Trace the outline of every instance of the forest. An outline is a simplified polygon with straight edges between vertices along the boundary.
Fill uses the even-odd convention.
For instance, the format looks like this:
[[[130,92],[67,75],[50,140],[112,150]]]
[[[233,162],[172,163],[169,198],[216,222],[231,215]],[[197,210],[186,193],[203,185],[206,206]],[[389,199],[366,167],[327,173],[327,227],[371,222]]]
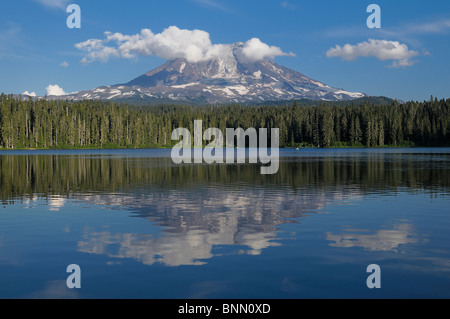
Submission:
[[[189,129],[192,134],[194,120],[202,120],[204,128],[218,128],[224,132],[226,128],[280,128],[280,147],[318,147],[322,148],[337,147],[441,146],[450,146],[450,99],[431,98],[423,102],[412,101],[401,103],[394,101],[388,104],[372,104],[367,101],[361,104],[323,103],[318,102],[314,105],[303,105],[295,101],[280,105],[257,105],[196,106],[178,105],[138,106],[110,101],[84,100],[79,101],[32,99],[26,100],[10,95],[0,94],[0,149],[60,149],[93,148],[158,148],[171,147],[178,142],[171,140],[171,134],[174,129],[181,127]]]

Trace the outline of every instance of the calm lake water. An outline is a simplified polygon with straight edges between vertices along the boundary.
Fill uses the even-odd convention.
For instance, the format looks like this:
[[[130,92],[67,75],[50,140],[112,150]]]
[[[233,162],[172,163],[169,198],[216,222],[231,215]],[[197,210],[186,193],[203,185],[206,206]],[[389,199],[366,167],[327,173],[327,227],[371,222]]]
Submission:
[[[280,150],[280,168],[276,175],[260,175],[260,164],[208,164],[174,165],[167,150],[0,151],[0,298],[306,298],[450,298],[450,148],[415,148],[411,149],[325,149]],[[66,267],[75,263],[81,267],[81,289],[68,289]],[[381,267],[381,289],[368,289],[366,267],[375,263]]]

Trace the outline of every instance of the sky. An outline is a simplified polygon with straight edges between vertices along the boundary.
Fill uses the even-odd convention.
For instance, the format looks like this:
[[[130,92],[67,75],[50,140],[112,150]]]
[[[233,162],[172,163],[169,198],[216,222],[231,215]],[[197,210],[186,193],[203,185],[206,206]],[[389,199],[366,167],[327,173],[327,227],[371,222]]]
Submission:
[[[288,0],[168,0],[164,1],[112,0],[16,0],[2,2],[0,13],[0,92],[17,94],[22,93],[41,96],[47,94],[61,94],[93,89],[100,86],[125,83],[153,69],[174,57],[184,57],[193,62],[207,60],[220,55],[224,46],[239,42],[244,43],[240,58],[250,60],[269,59],[328,85],[349,91],[365,93],[369,95],[419,101],[428,100],[431,96],[450,99],[450,1],[436,0],[421,1],[383,0],[302,1]],[[66,21],[72,12],[66,12],[69,4],[77,4],[81,11],[81,28],[69,28]],[[366,12],[369,4],[377,4],[380,9],[381,28],[369,28],[366,21],[373,12]]]

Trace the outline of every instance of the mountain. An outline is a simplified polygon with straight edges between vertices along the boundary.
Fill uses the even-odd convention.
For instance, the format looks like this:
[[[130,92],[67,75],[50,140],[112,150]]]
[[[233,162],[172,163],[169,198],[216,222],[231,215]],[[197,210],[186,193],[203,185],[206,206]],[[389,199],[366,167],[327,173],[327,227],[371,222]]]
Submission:
[[[127,83],[109,86],[100,87],[93,90],[69,94],[63,97],[76,100],[87,99],[103,99],[107,100],[116,99],[149,99],[166,102],[171,101],[218,104],[275,101],[299,99],[334,101],[351,100],[366,97],[363,93],[347,91],[331,87],[288,68],[269,60],[255,61],[247,61],[239,57],[238,49],[241,44],[236,44],[220,57],[209,61],[193,63],[181,58],[170,60],[155,69],[136,78]]]

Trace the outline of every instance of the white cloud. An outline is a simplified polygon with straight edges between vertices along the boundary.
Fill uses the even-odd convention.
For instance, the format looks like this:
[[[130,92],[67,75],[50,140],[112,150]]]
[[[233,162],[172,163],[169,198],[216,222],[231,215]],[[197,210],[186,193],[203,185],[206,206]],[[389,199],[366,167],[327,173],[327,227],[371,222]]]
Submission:
[[[24,92],[20,94],[23,95],[24,95],[32,97],[36,97],[37,96],[35,92],[31,92],[31,93],[27,91]]]
[[[154,34],[150,29],[142,29],[140,33],[133,35],[126,35],[118,33],[105,32],[105,39],[92,39],[76,44],[75,47],[79,49],[87,52],[87,57],[82,59],[81,63],[89,63],[95,61],[107,62],[111,57],[132,59],[138,56],[146,56],[155,55],[164,59],[185,58],[191,62],[197,62],[206,61],[225,55],[230,49],[231,45],[227,44],[212,44],[209,33],[201,30],[194,30],[180,29],[175,26],[171,26],[158,34]],[[291,54],[285,54],[280,48],[269,46],[258,39],[254,38],[246,42],[238,55],[244,59],[254,61],[266,58],[272,58],[282,55],[293,55]]]
[[[65,68],[67,68],[69,65],[69,63],[65,61],[63,62],[59,65]]]
[[[60,86],[55,84],[56,85],[49,85],[46,89],[48,97],[49,96],[59,96],[66,95],[66,94],[62,88]]]
[[[248,40],[238,52],[238,57],[241,61],[246,62],[253,62],[262,60],[267,59],[272,59],[278,56],[294,56],[294,53],[285,53],[278,47],[268,45],[262,42],[257,38],[253,38]]]
[[[348,60],[349,61],[358,59],[360,57],[374,57],[382,61],[389,60],[394,60],[392,66],[393,67],[405,67],[413,65],[415,62],[410,59],[420,54],[417,51],[409,50],[408,46],[397,41],[379,40],[369,39],[368,41],[362,42],[355,45],[346,44],[342,47],[338,45],[335,47],[328,50],[326,54],[327,58],[336,57],[340,57],[344,60]]]
[[[75,47],[81,50],[84,50],[88,52],[88,57],[83,58],[81,61],[83,63],[88,63],[97,60],[103,62],[107,62],[111,56],[115,57],[119,57],[120,55],[118,50],[114,48],[103,45],[110,40],[89,39],[89,40],[76,44]],[[109,33],[104,33],[107,34]]]
[[[52,8],[66,9],[69,3],[69,0],[33,0],[36,2],[40,3],[45,6]]]

